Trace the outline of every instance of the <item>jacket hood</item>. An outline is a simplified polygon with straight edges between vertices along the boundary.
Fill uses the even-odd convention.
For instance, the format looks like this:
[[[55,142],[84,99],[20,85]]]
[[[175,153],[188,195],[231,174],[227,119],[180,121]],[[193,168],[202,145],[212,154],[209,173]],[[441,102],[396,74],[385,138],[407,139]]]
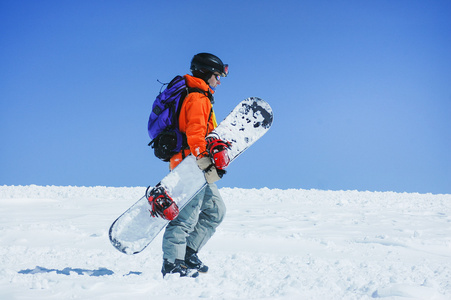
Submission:
[[[209,86],[203,79],[192,76],[187,74],[187,75],[184,76],[187,85],[192,88],[198,88],[204,91],[208,91],[212,94],[214,94],[215,91],[209,87]]]

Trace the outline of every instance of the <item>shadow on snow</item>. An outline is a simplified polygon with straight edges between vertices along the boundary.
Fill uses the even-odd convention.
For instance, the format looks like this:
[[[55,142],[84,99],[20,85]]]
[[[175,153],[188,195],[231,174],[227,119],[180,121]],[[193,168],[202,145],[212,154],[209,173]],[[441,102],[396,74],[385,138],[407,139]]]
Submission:
[[[43,267],[37,266],[33,269],[30,269],[22,270],[17,273],[22,274],[32,274],[45,273],[56,272],[56,274],[71,275],[71,271],[79,275],[86,275],[98,277],[101,276],[109,275],[113,275],[114,273],[113,271],[106,268],[100,268],[96,270],[92,270],[77,268],[71,268],[67,267],[62,270],[54,269],[48,269]],[[131,271],[127,274],[123,276],[134,275],[140,275],[141,273],[142,272],[137,272]]]

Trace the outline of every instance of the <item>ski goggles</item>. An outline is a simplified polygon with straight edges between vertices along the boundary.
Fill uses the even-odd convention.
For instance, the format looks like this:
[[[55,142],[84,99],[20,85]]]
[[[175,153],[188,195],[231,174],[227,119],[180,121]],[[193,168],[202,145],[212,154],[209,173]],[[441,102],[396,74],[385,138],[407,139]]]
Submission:
[[[220,74],[214,74],[215,77],[217,81],[219,81],[221,77],[227,77],[228,73],[228,64],[225,64],[223,67],[223,72],[220,72]]]
[[[223,75],[224,73],[223,77],[226,77],[228,75],[229,69],[229,65],[228,64],[224,64],[224,66],[223,71],[224,69]]]

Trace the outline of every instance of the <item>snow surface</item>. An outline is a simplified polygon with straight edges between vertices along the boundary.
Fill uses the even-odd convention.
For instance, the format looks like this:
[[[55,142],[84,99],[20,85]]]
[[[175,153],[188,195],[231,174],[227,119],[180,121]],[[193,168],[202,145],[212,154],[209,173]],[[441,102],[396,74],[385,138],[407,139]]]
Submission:
[[[377,192],[263,189],[238,189],[222,188],[221,192],[228,208],[227,216],[212,239],[200,253],[201,258],[210,268],[210,272],[195,279],[170,276],[163,279],[160,272],[162,260],[161,245],[162,234],[142,253],[132,256],[122,254],[112,247],[108,239],[108,228],[117,217],[144,194],[146,188],[6,186],[0,186],[0,299],[240,299],[451,299],[451,195],[443,195]]]

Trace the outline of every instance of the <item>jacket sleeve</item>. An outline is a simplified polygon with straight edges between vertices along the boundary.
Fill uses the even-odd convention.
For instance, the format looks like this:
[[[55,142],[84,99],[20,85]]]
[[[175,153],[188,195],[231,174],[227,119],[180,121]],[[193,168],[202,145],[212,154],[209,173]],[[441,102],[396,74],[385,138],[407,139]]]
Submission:
[[[204,95],[200,93],[192,93],[187,96],[185,107],[186,113],[186,131],[187,141],[191,151],[193,155],[197,156],[202,153],[206,152],[206,143],[205,138],[207,130],[211,132],[212,128],[208,128],[209,118],[211,113],[212,107],[209,99]]]

